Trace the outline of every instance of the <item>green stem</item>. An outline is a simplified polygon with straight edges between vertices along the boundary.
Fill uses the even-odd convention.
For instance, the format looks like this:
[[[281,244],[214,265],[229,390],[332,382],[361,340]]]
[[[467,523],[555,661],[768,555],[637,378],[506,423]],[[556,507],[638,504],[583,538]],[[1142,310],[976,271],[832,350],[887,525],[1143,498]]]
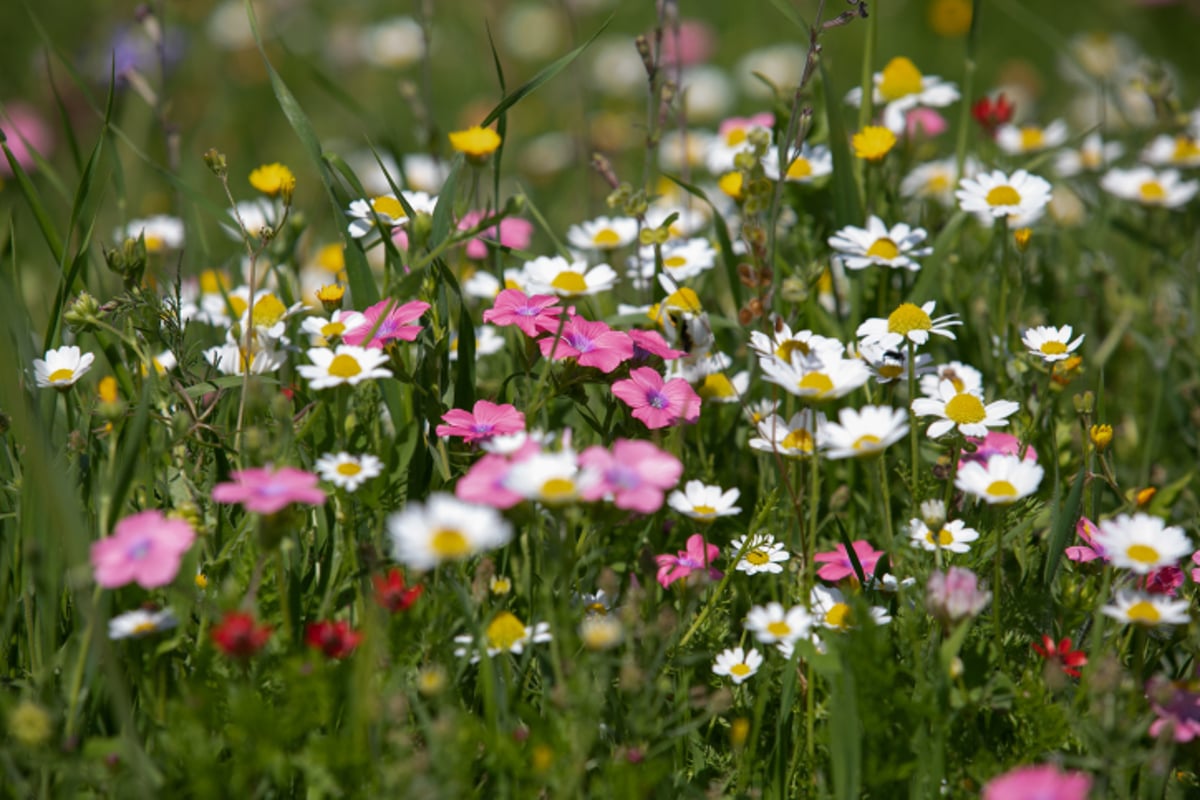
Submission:
[[[915,421],[911,417],[911,406],[916,397],[916,366],[915,345],[910,339],[907,343],[907,359],[908,373],[907,377],[910,418],[910,466],[911,492],[914,515],[919,501],[918,483],[919,475],[919,450],[918,431]]]
[[[885,546],[892,559],[893,572],[897,570],[896,563],[900,554],[895,547],[892,519],[890,490],[887,478],[885,460],[881,454],[875,457],[878,469],[878,480],[880,488],[885,538]]]
[[[957,134],[955,155],[957,180],[961,180],[964,175],[968,135],[972,118],[971,112],[976,66],[975,55],[978,43],[981,12],[983,0],[973,0],[971,22],[966,44],[966,52],[964,62],[963,88]]]
[[[94,589],[92,605],[93,613],[89,616],[83,635],[83,640],[71,677],[69,687],[67,720],[65,728],[66,739],[70,739],[77,731],[77,713],[84,672],[93,636],[97,610],[102,588],[98,586]]]
[[[867,30],[865,39],[860,82],[862,95],[859,109],[858,124],[858,131],[866,127],[873,114],[873,68],[874,54],[876,45],[879,13],[878,0],[875,1],[867,19]]]

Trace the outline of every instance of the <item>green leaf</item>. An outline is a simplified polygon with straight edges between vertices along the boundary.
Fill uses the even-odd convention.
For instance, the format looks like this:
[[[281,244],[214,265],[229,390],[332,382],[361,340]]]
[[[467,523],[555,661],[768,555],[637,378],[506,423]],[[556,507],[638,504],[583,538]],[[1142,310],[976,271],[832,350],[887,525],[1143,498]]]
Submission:
[[[464,162],[464,158],[460,155],[453,160],[449,173],[438,194],[438,200],[433,212],[430,237],[430,250],[436,249],[443,244],[451,232],[451,223],[453,208],[459,180]]]
[[[39,193],[7,145],[7,136],[0,130],[0,146],[23,196],[33,215],[55,261],[62,262],[64,249],[61,238],[54,226]]]
[[[829,144],[833,160],[833,173],[831,186],[833,191],[835,223],[838,227],[861,224],[863,215],[862,204],[842,114],[841,99],[832,82],[823,60],[818,60],[829,128]]]
[[[839,673],[831,678],[832,688],[830,706],[835,710],[829,715],[830,749],[834,792],[834,796],[840,800],[859,800],[861,793],[862,755],[862,735],[861,724],[857,710],[857,702],[853,671],[844,663]]]
[[[1057,509],[1051,529],[1043,576],[1044,585],[1048,587],[1052,584],[1068,539],[1080,515],[1083,488],[1086,482],[1087,470],[1086,466],[1081,469],[1072,486],[1063,505]]]

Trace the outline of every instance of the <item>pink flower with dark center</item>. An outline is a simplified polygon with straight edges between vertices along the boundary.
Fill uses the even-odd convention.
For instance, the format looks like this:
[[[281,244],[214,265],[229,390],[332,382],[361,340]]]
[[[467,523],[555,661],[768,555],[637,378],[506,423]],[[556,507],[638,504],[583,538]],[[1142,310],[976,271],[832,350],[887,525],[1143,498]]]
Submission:
[[[291,467],[283,467],[278,470],[266,467],[231,472],[232,481],[215,485],[212,492],[213,500],[220,503],[240,503],[249,511],[262,514],[274,514],[293,503],[320,505],[326,501],[326,493],[317,487],[319,479],[317,475]]]
[[[550,337],[540,340],[538,344],[543,356],[557,360],[573,358],[582,366],[593,366],[609,374],[633,355],[633,342],[626,333],[611,329],[606,323],[589,321],[574,315],[565,323],[561,338]]]
[[[689,354],[684,351],[673,349],[657,331],[653,331],[638,329],[632,329],[626,332],[633,343],[634,349],[632,359],[639,362],[647,360],[650,356],[657,356],[667,360],[672,360],[682,358]]]
[[[983,789],[982,800],[1086,800],[1092,784],[1092,778],[1085,773],[1061,771],[1055,764],[1019,767],[993,779]]]
[[[658,567],[656,579],[665,588],[677,580],[686,578],[694,572],[700,571],[710,580],[718,580],[723,577],[723,572],[711,567],[712,562],[720,555],[720,549],[717,545],[707,544],[701,534],[693,534],[687,541],[687,550],[678,551],[677,555],[663,554],[654,557]]]
[[[825,564],[817,572],[818,577],[829,582],[836,582],[848,577],[857,577],[844,544],[837,544],[835,550],[815,554],[813,558],[815,562]],[[862,567],[864,578],[874,575],[877,563],[883,555],[883,551],[876,551],[865,539],[852,542],[853,549]]]
[[[1011,434],[995,431],[989,431],[985,437],[967,437],[967,441],[976,447],[974,454],[965,450],[961,452],[960,461],[965,464],[973,461],[986,465],[989,459],[994,455],[1011,455],[1016,456],[1020,454],[1021,444],[1019,438]],[[1037,451],[1031,446],[1026,448],[1024,460],[1037,462]]]
[[[495,404],[485,400],[478,400],[471,411],[460,409],[452,409],[444,414],[442,418],[447,424],[437,426],[436,430],[437,436],[450,437],[460,436],[468,443],[488,439],[496,435],[513,433],[525,430],[525,415],[510,404]]]
[[[649,367],[640,367],[630,371],[630,379],[614,382],[612,393],[632,408],[632,415],[652,430],[673,425],[680,421],[695,422],[700,414],[701,399],[688,382],[680,377],[665,382],[661,374]]]
[[[501,220],[497,226],[488,227],[466,243],[465,252],[469,259],[482,260],[488,256],[488,243],[497,243],[502,247],[523,250],[528,247],[532,237],[533,223],[521,218],[514,217]],[[482,211],[470,211],[461,218],[458,225],[458,230],[467,230],[473,228],[485,218]]]
[[[600,479],[582,492],[583,499],[593,501],[611,494],[615,507],[645,514],[653,513],[662,507],[665,490],[677,485],[684,466],[676,457],[645,441],[618,439],[614,444],[611,452],[600,446],[589,447],[580,455],[579,462],[583,469],[599,473]]]
[[[371,306],[362,312],[365,319],[361,324],[343,334],[343,343],[375,349],[381,349],[392,340],[411,341],[416,339],[422,329],[419,324],[410,324],[430,308],[429,304],[422,301],[412,301],[395,307],[395,300],[384,300]],[[367,343],[366,338],[373,328],[374,334]],[[392,310],[384,315],[389,305],[393,306]]]
[[[488,454],[471,466],[455,485],[455,496],[462,501],[484,505],[503,510],[513,507],[524,500],[523,496],[507,488],[507,478],[515,466],[513,462],[501,455]]]
[[[535,337],[542,333],[556,331],[559,323],[559,316],[564,309],[558,307],[559,299],[552,295],[540,295],[526,296],[524,292],[516,289],[504,289],[498,293],[492,308],[483,312],[482,318],[483,322],[501,326],[516,325],[528,337]]]
[[[178,572],[184,554],[194,542],[195,532],[185,520],[167,518],[158,510],[148,510],[126,517],[118,522],[110,536],[91,545],[90,558],[97,584],[104,588],[116,588],[134,582],[147,589],[165,586],[173,580]]]
[[[1143,577],[1139,582],[1147,593],[1175,597],[1176,591],[1184,582],[1184,574],[1182,569],[1172,565],[1160,568]]]
[[[1094,537],[1098,530],[1097,526],[1092,521],[1085,517],[1081,517],[1076,524],[1076,534],[1085,541],[1087,545],[1066,547],[1064,553],[1069,560],[1085,563],[1095,560],[1107,561],[1102,547],[1095,541]]]

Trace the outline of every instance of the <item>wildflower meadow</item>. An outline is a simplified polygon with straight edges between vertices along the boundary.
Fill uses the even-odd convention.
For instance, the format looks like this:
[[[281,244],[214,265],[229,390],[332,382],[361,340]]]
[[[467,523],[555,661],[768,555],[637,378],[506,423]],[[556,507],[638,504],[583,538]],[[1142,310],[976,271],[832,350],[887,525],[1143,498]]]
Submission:
[[[0,796],[19,798],[579,798],[1200,798],[1200,64],[1196,2],[977,0],[414,0],[402,3],[277,0],[40,4],[20,2],[5,10],[0,46]]]

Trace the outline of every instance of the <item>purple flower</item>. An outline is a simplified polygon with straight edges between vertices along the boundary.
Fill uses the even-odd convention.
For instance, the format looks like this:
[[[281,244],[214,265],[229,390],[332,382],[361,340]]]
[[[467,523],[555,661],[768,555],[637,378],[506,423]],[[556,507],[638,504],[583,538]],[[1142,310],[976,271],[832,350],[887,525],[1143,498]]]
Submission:
[[[230,476],[234,481],[218,484],[213,488],[212,499],[220,503],[241,503],[247,511],[263,514],[275,514],[292,503],[301,503],[311,505],[322,505],[326,499],[326,493],[317,487],[318,475],[290,467],[284,467],[277,470],[267,467],[232,472]]]
[[[91,548],[90,557],[96,582],[103,588],[115,588],[134,582],[147,589],[165,586],[173,580],[178,572],[183,555],[193,543],[195,534],[190,524],[183,520],[166,518],[160,510],[147,510],[125,518],[118,522],[110,536],[94,543]]]
[[[633,355],[633,343],[627,333],[611,329],[606,323],[589,321],[573,315],[564,325],[561,338],[550,337],[542,339],[538,343],[543,356],[557,360],[573,358],[582,366],[593,366],[608,374]]]
[[[693,534],[687,541],[687,549],[674,556],[667,554],[662,554],[655,557],[658,568],[656,579],[665,588],[677,580],[686,578],[696,571],[705,572],[709,580],[718,580],[723,577],[723,572],[709,566],[720,555],[720,549],[717,545],[707,544],[701,534]]]

